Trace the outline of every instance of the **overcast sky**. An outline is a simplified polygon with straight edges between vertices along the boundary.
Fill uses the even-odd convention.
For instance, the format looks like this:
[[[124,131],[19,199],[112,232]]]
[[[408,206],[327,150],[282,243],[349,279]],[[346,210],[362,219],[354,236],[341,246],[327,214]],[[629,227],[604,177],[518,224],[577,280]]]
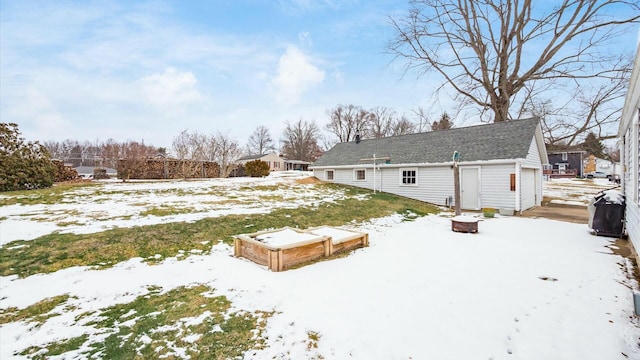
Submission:
[[[141,140],[148,144],[170,148],[173,137],[185,129],[202,133],[226,132],[243,144],[258,125],[267,126],[276,142],[280,138],[286,121],[315,120],[322,129],[328,121],[326,111],[340,104],[353,104],[365,107],[386,106],[408,115],[420,105],[435,118],[444,111],[452,112],[449,97],[433,98],[432,93],[439,79],[404,73],[402,67],[385,49],[393,34],[387,17],[407,10],[407,1],[323,0],[287,0],[117,1],[0,1],[0,121],[18,123],[23,135],[29,140]]]

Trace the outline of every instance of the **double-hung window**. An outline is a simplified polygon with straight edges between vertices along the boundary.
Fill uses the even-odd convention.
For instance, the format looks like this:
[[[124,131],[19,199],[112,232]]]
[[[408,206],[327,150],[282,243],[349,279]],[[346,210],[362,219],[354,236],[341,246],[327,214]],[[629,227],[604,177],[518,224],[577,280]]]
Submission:
[[[365,181],[366,179],[366,170],[362,169],[358,169],[354,170],[354,180],[359,181]]]
[[[325,170],[325,180],[334,180],[334,170]]]

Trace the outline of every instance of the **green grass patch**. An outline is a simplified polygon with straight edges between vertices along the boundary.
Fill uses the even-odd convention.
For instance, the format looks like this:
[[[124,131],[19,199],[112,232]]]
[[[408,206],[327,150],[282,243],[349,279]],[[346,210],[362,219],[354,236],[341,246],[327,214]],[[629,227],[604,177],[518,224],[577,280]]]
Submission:
[[[21,355],[40,359],[82,349],[81,353],[88,358],[120,359],[177,358],[174,348],[182,350],[192,359],[229,359],[241,357],[246,350],[263,348],[264,342],[262,334],[270,313],[260,311],[253,313],[242,311],[231,311],[231,302],[225,296],[215,296],[211,288],[203,285],[189,287],[182,287],[163,293],[160,288],[151,288],[147,295],[140,296],[130,303],[115,305],[90,314],[84,314],[76,319],[85,319],[89,317],[97,319],[82,325],[95,327],[100,333],[109,335],[103,340],[92,343],[86,335],[38,347],[31,347],[23,351]]]
[[[59,222],[55,224],[59,227],[76,226],[80,226],[84,225],[84,223],[77,221],[67,221],[63,222]]]
[[[17,204],[23,205],[46,204],[56,204],[68,202],[73,195],[73,191],[83,188],[103,186],[100,183],[82,182],[80,183],[64,183],[56,184],[50,188],[43,189],[3,192],[0,198],[0,207]]]
[[[185,208],[181,207],[169,206],[161,206],[159,207],[153,207],[143,211],[140,214],[140,216],[156,216],[160,217],[165,216],[181,214],[190,213],[196,212],[196,210],[192,208],[187,207]]]
[[[45,299],[24,309],[20,309],[13,307],[4,309],[0,309],[0,324],[4,324],[19,321],[32,322],[40,325],[50,317],[61,315],[58,313],[52,313],[53,310],[64,303],[69,299],[69,295],[66,294],[50,298]]]
[[[53,233],[28,241],[14,241],[0,248],[0,275],[5,276],[16,274],[23,277],[38,273],[48,273],[74,266],[87,266],[106,267],[136,257],[140,257],[154,263],[159,258],[175,257],[181,250],[188,252],[193,250],[208,251],[212,245],[222,240],[230,244],[234,235],[287,226],[305,229],[311,227],[324,225],[331,226],[339,226],[354,222],[360,222],[396,213],[422,216],[431,213],[438,213],[438,208],[424,202],[386,193],[374,193],[368,190],[332,184],[326,184],[327,190],[341,190],[346,195],[344,199],[312,206],[293,209],[277,209],[267,214],[245,215],[231,215],[214,218],[207,218],[189,223],[167,223],[129,228],[117,228],[91,234],[68,234]]]

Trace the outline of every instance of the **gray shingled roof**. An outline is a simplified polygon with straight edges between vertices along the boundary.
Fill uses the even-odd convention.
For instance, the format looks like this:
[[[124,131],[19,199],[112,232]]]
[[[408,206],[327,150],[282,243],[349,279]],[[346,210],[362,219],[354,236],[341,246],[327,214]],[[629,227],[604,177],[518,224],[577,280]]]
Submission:
[[[245,160],[250,160],[259,159],[269,154],[259,154],[257,155],[250,155],[244,156],[238,159],[238,161]]]
[[[361,159],[372,158],[374,153],[376,157],[391,157],[390,164],[427,163],[442,163],[451,161],[455,149],[461,154],[461,161],[471,161],[526,158],[532,140],[538,123],[537,117],[532,119],[518,120],[453,129],[375,139],[362,140],[358,145],[354,141],[337,144],[316,161],[311,166],[334,166],[355,165],[365,163]]]

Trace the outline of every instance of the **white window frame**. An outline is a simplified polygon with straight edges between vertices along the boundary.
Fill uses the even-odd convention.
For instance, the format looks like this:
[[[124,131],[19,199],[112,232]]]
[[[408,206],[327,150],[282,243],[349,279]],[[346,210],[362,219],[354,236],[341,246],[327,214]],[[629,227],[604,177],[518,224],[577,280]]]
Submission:
[[[353,180],[356,181],[366,181],[366,169],[354,169],[353,172]],[[359,172],[362,171],[364,175],[364,176],[362,179],[358,179],[358,172]]]
[[[325,180],[330,181],[334,181],[335,179],[335,171],[332,169],[326,169],[328,170],[324,170],[324,176]],[[331,178],[329,178],[328,174],[331,173]]]
[[[418,169],[417,167],[414,167],[410,168],[400,168],[399,171],[399,185],[402,186],[418,186]],[[415,182],[413,183],[406,183],[403,181],[405,177],[403,173],[407,171],[411,171],[415,172],[414,177],[413,175]]]
[[[563,152],[562,151],[561,156],[562,161],[568,161],[568,154],[567,152]]]

